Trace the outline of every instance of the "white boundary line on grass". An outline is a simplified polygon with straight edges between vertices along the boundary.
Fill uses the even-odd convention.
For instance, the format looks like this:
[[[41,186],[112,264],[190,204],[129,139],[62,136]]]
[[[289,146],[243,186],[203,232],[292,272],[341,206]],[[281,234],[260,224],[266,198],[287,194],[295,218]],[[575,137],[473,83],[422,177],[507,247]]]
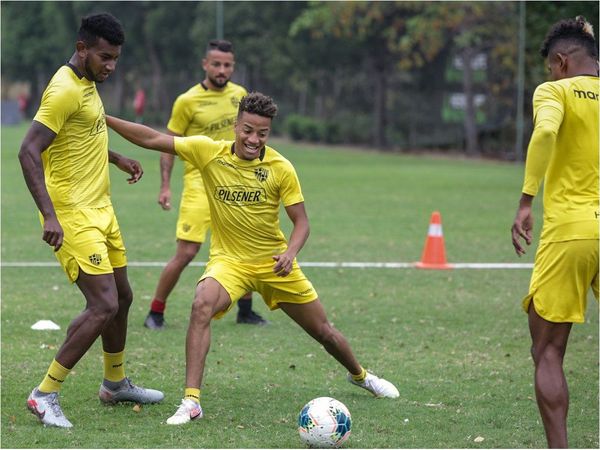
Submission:
[[[416,262],[299,262],[301,267],[336,268],[378,268],[403,269],[416,268]],[[533,263],[448,263],[449,269],[529,269],[533,268]],[[24,267],[22,268],[43,267],[57,267],[60,265],[56,262],[48,262],[34,261],[32,262],[2,262],[0,266],[9,268]],[[128,261],[128,267],[164,267],[167,263],[161,262]],[[192,262],[188,265],[198,267],[204,267],[207,262]]]

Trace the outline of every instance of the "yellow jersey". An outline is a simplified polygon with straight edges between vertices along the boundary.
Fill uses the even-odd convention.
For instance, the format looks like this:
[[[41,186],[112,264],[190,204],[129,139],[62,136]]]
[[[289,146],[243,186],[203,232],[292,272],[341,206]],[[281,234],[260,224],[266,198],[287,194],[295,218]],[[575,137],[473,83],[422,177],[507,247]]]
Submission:
[[[229,81],[221,92],[209,89],[202,83],[197,84],[178,97],[173,105],[171,117],[167,126],[170,131],[182,136],[204,135],[216,140],[234,140],[234,133],[233,129],[238,110],[239,101],[248,93],[243,87]],[[200,172],[189,163],[184,161],[184,188],[182,194],[182,203],[190,207],[204,201],[206,195]]]
[[[287,241],[280,228],[279,217],[279,207],[281,202],[285,207],[304,201],[298,177],[291,163],[271,147],[265,146],[260,157],[251,161],[241,159],[233,152],[233,141],[215,141],[205,136],[175,137],[175,150],[180,157],[201,171],[205,183],[212,221],[211,257],[221,256],[244,262],[256,262],[270,260],[272,256],[284,252],[287,248]]]
[[[578,76],[541,84],[536,90],[533,97],[534,117],[534,130],[528,151],[523,189],[524,193],[535,196],[544,177],[544,193],[543,197],[544,221],[540,240],[550,242],[578,239],[598,239],[599,193],[599,82],[597,76]]]
[[[69,209],[100,208],[110,205],[110,187],[108,163],[108,136],[103,105],[94,82],[87,80],[73,65],[65,65],[58,70],[50,81],[43,94],[40,106],[33,120],[44,125],[57,134],[54,141],[42,154],[46,186],[55,209]]]

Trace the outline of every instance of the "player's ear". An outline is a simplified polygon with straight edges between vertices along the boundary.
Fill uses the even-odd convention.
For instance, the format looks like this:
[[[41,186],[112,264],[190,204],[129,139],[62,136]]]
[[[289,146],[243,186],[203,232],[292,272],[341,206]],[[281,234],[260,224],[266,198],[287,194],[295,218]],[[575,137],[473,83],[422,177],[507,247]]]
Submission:
[[[87,55],[87,48],[86,44],[82,41],[77,41],[76,44],[76,51],[79,57],[81,58],[85,58]]]

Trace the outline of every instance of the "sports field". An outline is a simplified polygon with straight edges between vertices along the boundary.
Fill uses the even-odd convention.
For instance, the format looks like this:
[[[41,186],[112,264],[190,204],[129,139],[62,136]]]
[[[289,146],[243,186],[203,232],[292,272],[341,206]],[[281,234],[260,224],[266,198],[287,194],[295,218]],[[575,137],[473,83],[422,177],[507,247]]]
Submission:
[[[399,400],[378,400],[346,382],[344,370],[280,311],[269,313],[255,293],[255,308],[272,322],[265,328],[235,325],[235,313],[215,322],[203,390],[204,419],[180,428],[164,424],[180,402],[184,385],[184,340],[194,285],[203,267],[188,267],[169,300],[166,331],[156,332],[141,327],[162,266],[135,263],[164,263],[173,254],[176,211],[163,212],[156,203],[159,188],[158,153],[136,149],[111,134],[111,148],[142,161],[146,174],[137,185],[127,185],[124,174],[111,166],[113,200],[128,250],[129,273],[135,297],[131,311],[127,352],[127,374],[137,383],[165,391],[163,404],[147,406],[136,412],[131,405],[103,407],[96,397],[102,374],[101,346],[97,342],[71,373],[60,394],[64,412],[74,425],[73,430],[44,429],[24,406],[28,394],[41,380],[72,318],[83,308],[83,298],[76,287],[68,284],[49,247],[42,241],[36,209],[23,180],[16,155],[26,127],[2,127],[1,155],[2,221],[2,383],[1,402],[2,448],[299,448],[296,420],[301,407],[314,396],[333,396],[347,405],[354,422],[347,448],[541,448],[546,444],[533,392],[529,332],[519,303],[528,286],[530,269],[428,271],[415,269],[316,267],[307,264],[305,271],[321,296],[331,321],[346,335],[363,365],[399,386]],[[520,191],[523,167],[517,164],[426,156],[421,157],[292,144],[274,139],[271,143],[296,165],[311,222],[311,237],[299,257],[299,262],[416,262],[421,255],[432,210],[440,210],[449,262],[532,263],[535,247],[519,260],[513,252],[509,232]],[[586,324],[573,327],[564,367],[570,384],[569,441],[573,448],[599,448],[598,375],[598,306],[591,296]],[[61,331],[32,331],[30,326],[43,318],[61,325]],[[181,164],[177,164],[173,178],[175,197],[181,190]],[[536,239],[541,221],[540,201],[536,202]],[[195,261],[206,262],[208,246],[204,246]],[[282,217],[283,230],[290,230],[286,218]]]

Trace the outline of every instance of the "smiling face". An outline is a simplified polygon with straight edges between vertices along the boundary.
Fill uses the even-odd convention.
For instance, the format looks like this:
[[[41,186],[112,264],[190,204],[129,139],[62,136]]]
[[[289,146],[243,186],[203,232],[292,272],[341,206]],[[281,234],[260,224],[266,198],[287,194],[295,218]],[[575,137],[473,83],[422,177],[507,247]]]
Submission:
[[[234,70],[234,57],[233,53],[220,51],[215,49],[208,52],[202,62],[203,69],[205,70],[206,74],[205,84],[211,89],[218,90],[223,89],[229,81]]]
[[[82,41],[77,43],[77,52],[81,61],[83,62],[83,73],[88,80],[100,83],[104,82],[110,75],[115,70],[117,61],[121,53],[121,46],[111,44],[103,38],[98,38],[96,43],[90,47],[86,47]]]
[[[272,119],[244,111],[238,118],[235,127],[235,153],[240,159],[247,160],[253,160],[259,157],[267,141],[270,132]]]

